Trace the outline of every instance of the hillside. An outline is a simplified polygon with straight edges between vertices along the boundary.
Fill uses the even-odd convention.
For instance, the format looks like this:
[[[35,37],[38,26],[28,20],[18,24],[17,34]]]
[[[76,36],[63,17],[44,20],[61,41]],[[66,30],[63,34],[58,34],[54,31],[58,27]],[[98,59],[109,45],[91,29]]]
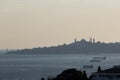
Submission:
[[[42,48],[38,47],[40,48],[27,49],[12,51],[7,52],[6,54],[43,54],[50,53],[48,54],[53,53],[57,54],[62,53],[120,53],[120,44],[119,42],[111,43],[97,42],[93,41],[95,40],[91,41],[87,41],[84,39],[80,40],[82,41],[76,41],[76,40],[70,44],[67,45],[67,44],[60,45],[51,47],[44,47]]]

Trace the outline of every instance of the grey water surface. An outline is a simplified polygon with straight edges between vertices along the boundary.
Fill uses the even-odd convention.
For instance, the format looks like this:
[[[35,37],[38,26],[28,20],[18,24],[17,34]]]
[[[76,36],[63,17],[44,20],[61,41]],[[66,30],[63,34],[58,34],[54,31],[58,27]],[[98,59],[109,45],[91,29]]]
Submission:
[[[100,65],[102,69],[105,69],[110,68],[114,65],[119,65],[120,63],[120,54],[118,53],[112,53],[110,54],[106,53],[102,53],[100,54],[49,54],[31,55],[0,55],[0,80],[40,80],[41,77],[53,77],[62,72],[63,70],[71,68],[75,68],[79,70],[86,70],[89,75],[93,72],[95,72],[96,71],[98,66]],[[101,62],[90,62],[91,59],[95,57],[99,57],[100,56],[104,56],[108,57],[108,60],[105,60]],[[83,66],[85,65],[92,65],[95,67],[92,69],[84,69]]]

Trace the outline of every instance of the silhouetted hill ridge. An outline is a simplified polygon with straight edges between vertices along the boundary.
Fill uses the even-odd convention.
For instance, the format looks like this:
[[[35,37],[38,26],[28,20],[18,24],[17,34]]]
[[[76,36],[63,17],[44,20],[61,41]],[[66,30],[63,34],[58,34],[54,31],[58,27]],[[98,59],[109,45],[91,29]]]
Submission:
[[[59,53],[120,53],[120,44],[119,42],[111,43],[97,42],[87,41],[84,39],[80,40],[82,41],[76,41],[69,44],[68,45],[66,44],[56,46],[48,47],[39,48],[27,49],[12,51],[7,52],[7,54],[41,54],[50,53],[48,54],[54,53],[58,54]]]

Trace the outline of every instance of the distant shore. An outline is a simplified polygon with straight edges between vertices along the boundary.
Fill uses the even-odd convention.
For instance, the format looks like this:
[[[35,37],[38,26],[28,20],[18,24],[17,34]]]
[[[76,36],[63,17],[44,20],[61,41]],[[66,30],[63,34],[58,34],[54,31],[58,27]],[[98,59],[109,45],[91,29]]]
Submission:
[[[80,40],[82,41],[76,41],[76,40],[73,42],[69,44],[65,44],[56,46],[47,47],[39,48],[41,47],[37,48],[29,49],[24,49],[20,50],[10,51],[6,52],[6,54],[25,54],[23,55],[30,54],[28,55],[33,54],[73,54],[71,53],[76,54],[83,54],[81,53],[88,54],[93,54],[108,53],[120,53],[120,44],[119,42],[111,43],[106,43],[98,41],[99,42],[95,42],[95,40],[91,41],[87,41],[84,39]]]

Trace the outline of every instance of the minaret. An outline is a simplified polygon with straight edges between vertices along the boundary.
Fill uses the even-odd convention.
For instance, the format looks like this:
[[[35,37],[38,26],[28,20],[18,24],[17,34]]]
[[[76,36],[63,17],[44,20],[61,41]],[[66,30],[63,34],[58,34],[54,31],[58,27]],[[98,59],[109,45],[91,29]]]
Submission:
[[[74,40],[74,43],[78,42],[77,41],[76,37]]]
[[[92,44],[92,38],[91,36],[90,41]]]
[[[93,38],[93,43],[95,43],[95,38]]]

